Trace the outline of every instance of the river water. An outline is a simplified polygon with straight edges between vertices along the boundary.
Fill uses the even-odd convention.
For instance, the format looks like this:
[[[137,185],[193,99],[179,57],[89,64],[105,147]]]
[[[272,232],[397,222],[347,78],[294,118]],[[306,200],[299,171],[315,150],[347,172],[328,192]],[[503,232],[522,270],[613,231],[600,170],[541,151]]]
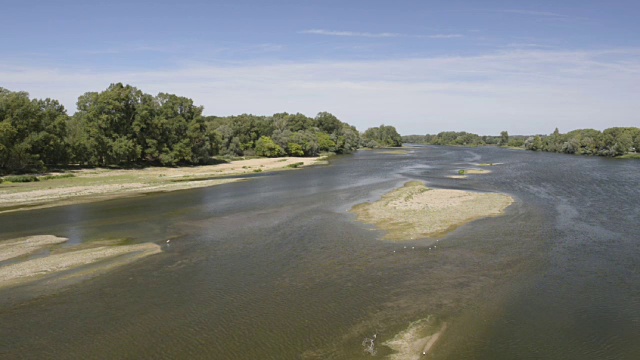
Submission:
[[[163,245],[163,253],[84,281],[59,285],[36,284],[0,291],[0,358],[55,359],[366,359],[372,356],[363,351],[362,340],[376,334],[377,359],[392,353],[383,344],[422,319],[435,329],[445,322],[448,326],[430,356],[435,359],[639,359],[640,351],[640,162],[487,148],[412,147],[405,156],[369,150],[334,158],[328,166],[260,175],[248,181],[213,187],[0,215],[1,240],[40,233],[69,237],[72,244],[105,239],[126,238],[133,242],[153,241]],[[477,221],[462,227],[439,240],[393,243],[381,241],[382,234],[368,225],[357,223],[347,210],[354,204],[372,200],[412,179],[424,181],[431,187],[507,193],[516,199],[504,216]],[[490,168],[493,173],[456,180],[447,177],[479,163],[502,163]]]

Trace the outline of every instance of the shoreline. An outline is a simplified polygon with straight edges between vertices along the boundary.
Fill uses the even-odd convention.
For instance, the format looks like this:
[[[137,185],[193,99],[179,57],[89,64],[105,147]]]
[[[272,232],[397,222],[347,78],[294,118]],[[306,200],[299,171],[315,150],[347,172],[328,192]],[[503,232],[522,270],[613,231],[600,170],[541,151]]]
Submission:
[[[358,221],[373,225],[378,229],[385,232],[383,239],[391,241],[410,241],[427,238],[439,238],[463,225],[480,219],[502,215],[507,207],[515,201],[512,197],[505,194],[491,193],[478,193],[460,190],[438,189],[427,188],[421,181],[409,181],[403,186],[384,195],[378,201],[365,203],[354,206],[350,211],[356,215]]]
[[[173,168],[157,167],[130,170],[97,168],[71,171],[74,176],[37,182],[23,183],[0,183],[0,214],[10,212],[30,210],[130,197],[159,192],[166,192],[207,187],[246,180],[246,176],[261,173],[290,170],[316,165],[327,164],[326,157],[301,158],[296,157],[284,157],[280,158],[263,158],[233,161],[223,164]]]

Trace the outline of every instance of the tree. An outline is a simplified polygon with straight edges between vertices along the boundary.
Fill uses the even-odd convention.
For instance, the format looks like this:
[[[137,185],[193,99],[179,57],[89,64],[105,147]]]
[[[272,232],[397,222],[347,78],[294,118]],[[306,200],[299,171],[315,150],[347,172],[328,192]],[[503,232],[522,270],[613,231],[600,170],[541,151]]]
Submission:
[[[281,156],[285,153],[281,147],[273,141],[270,137],[262,136],[256,143],[255,152],[256,150],[256,155],[260,156],[271,157],[277,157]]]
[[[500,134],[500,141],[499,145],[501,146],[505,146],[508,144],[509,140],[509,135],[507,131],[502,131]]]
[[[378,127],[368,128],[364,133],[362,137],[365,144],[372,145],[368,147],[402,147],[402,137],[398,133],[394,126],[386,126],[383,124]]]

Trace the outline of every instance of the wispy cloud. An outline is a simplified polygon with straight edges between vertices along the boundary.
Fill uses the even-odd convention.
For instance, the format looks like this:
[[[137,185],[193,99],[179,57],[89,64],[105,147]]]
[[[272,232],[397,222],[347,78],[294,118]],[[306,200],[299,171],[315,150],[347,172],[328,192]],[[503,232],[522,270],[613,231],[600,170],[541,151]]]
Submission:
[[[419,38],[442,39],[452,39],[465,37],[461,34],[443,34],[421,35],[416,35],[397,33],[386,32],[382,33],[359,32],[349,31],[339,31],[320,29],[301,30],[302,35],[303,34],[322,35],[327,36],[350,37],[380,38]]]
[[[310,29],[301,31],[301,33],[305,34],[322,35],[328,36],[351,37],[357,37],[380,38],[389,38],[405,36],[406,35],[395,33],[387,33],[389,32],[381,33],[358,32],[350,31],[338,31],[319,29]]]
[[[425,36],[425,37],[433,39],[447,39],[462,38],[465,36],[461,34],[435,34],[433,35],[429,35]]]
[[[100,91],[113,82],[129,83],[148,93],[168,92],[190,97],[197,103],[204,106],[206,114],[226,115],[244,113],[269,114],[284,111],[313,115],[320,111],[329,111],[362,130],[392,120],[401,133],[430,133],[445,130],[463,130],[486,134],[496,134],[502,130],[524,134],[551,132],[556,126],[565,131],[586,127],[599,128],[637,125],[637,115],[640,111],[640,49],[615,49],[596,51],[567,51],[514,49],[474,56],[433,57],[370,61],[240,63],[220,65],[192,63],[164,71],[118,71],[38,68],[0,63],[2,86],[11,90],[26,90],[36,98],[55,97],[70,109],[74,108],[77,97],[87,91]]]
[[[552,12],[540,11],[525,10],[519,9],[506,9],[504,10],[499,10],[496,12],[509,13],[523,15],[535,16],[550,17],[566,17],[568,16]]]

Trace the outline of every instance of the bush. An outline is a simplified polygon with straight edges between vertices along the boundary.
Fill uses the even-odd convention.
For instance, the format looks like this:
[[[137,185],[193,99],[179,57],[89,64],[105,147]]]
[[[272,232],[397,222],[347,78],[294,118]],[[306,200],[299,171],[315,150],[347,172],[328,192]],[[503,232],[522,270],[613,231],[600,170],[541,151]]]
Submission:
[[[305,164],[302,162],[296,162],[298,163],[294,163],[287,165],[287,167],[292,168],[297,168]]]
[[[465,170],[459,170],[458,173],[460,175],[464,175],[465,174]]]
[[[8,182],[17,183],[35,182],[39,181],[38,177],[37,177],[33,175],[18,175],[16,176],[8,176],[4,177],[4,180]]]
[[[59,175],[47,175],[39,178],[39,180],[50,180],[55,179],[68,178],[75,177],[75,175],[73,174],[63,174]]]

